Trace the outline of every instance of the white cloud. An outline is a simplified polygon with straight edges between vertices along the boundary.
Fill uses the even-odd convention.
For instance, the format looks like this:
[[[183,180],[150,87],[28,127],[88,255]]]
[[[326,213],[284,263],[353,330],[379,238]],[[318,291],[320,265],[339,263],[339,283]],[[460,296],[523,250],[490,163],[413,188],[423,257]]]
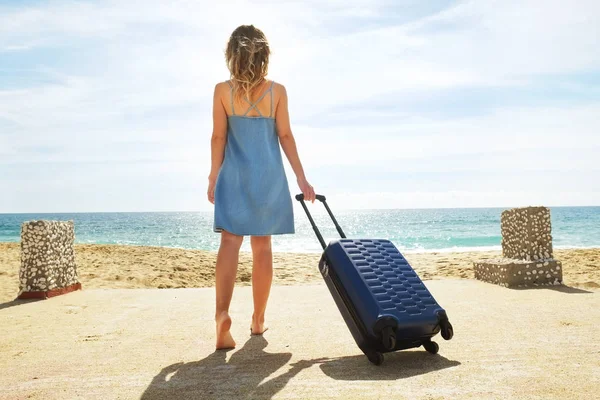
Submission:
[[[553,191],[546,192],[534,191],[519,191],[507,189],[494,191],[436,191],[419,192],[409,191],[400,193],[394,192],[364,193],[340,192],[328,197],[328,202],[334,202],[345,209],[344,205],[352,204],[351,208],[369,209],[414,208],[487,208],[498,207],[505,208],[535,206],[557,207],[567,204],[574,204],[582,206],[596,205],[600,203],[600,191],[573,191],[569,192]]]
[[[374,162],[430,159],[437,168],[442,166],[435,158],[461,155],[505,153],[507,160],[511,160],[513,155],[526,151],[542,153],[553,150],[561,150],[570,154],[575,158],[578,150],[600,149],[600,137],[597,133],[600,126],[600,104],[573,108],[530,108],[502,109],[485,116],[459,118],[449,121],[434,120],[393,124],[388,119],[386,124],[378,124],[376,130],[371,131],[368,123],[341,125],[326,128],[298,127],[297,131],[308,137],[305,146],[305,157],[312,166],[369,164]],[[586,158],[578,158],[576,163],[591,166],[594,161],[593,154],[588,153]],[[443,168],[452,168],[451,164]]]

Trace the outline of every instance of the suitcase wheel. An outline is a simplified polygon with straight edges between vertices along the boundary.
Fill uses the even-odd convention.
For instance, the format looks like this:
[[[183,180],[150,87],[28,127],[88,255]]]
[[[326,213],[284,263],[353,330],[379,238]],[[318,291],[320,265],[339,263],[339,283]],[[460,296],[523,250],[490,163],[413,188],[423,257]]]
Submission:
[[[384,359],[384,357],[382,353],[378,352],[370,352],[366,354],[369,361],[375,365],[379,366],[380,365],[383,363]]]
[[[453,335],[453,328],[451,324],[448,320],[445,320],[441,325],[441,334],[443,338],[443,339],[448,340],[452,339]]]
[[[396,345],[396,336],[393,328],[389,326],[385,328],[384,328],[382,332],[382,339],[383,345],[387,350],[391,351],[395,349]]]
[[[424,347],[426,351],[432,354],[437,354],[439,350],[439,345],[435,342],[433,341],[423,342],[423,347]]]

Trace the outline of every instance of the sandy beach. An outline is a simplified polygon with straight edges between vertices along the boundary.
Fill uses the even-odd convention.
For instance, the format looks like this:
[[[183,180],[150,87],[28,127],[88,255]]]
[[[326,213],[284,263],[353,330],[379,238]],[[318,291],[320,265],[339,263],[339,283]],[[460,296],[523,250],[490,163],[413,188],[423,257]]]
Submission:
[[[77,244],[75,248],[76,262],[81,283],[84,288],[93,289],[120,288],[196,288],[213,286],[216,252],[156,247],[108,245],[87,245]],[[405,254],[422,279],[427,280],[449,278],[473,279],[472,260],[499,257],[501,252],[424,253]],[[584,249],[556,250],[554,256],[563,263],[564,283],[569,286],[595,290],[600,289],[600,248]],[[309,253],[275,253],[274,258],[274,285],[289,285],[310,284],[322,282],[317,270],[319,254]],[[14,299],[18,291],[18,274],[20,263],[20,243],[0,243],[0,302]],[[250,285],[252,264],[250,252],[241,252],[237,285],[241,286]]]

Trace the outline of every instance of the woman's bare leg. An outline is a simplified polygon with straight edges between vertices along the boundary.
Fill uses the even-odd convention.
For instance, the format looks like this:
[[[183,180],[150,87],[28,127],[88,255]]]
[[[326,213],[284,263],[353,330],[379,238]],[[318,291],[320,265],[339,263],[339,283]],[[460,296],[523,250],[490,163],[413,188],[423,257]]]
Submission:
[[[271,288],[273,273],[273,268],[271,242],[271,236],[250,237],[253,256],[252,284],[254,307],[254,313],[252,317],[251,334],[263,334],[267,329],[264,322],[265,318],[265,312]]]
[[[217,257],[215,278],[216,284],[216,311],[215,315],[216,327],[216,349],[223,349],[234,348],[236,344],[230,333],[231,321],[229,314],[229,308],[233,293],[236,278],[240,248],[243,240],[243,236],[238,236],[224,231],[221,235],[221,241]]]

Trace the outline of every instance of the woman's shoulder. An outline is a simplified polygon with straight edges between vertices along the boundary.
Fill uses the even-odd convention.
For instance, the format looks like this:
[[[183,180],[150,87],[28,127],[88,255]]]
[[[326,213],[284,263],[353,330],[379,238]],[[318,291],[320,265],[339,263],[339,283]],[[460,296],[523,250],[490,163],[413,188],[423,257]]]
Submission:
[[[215,90],[219,90],[232,88],[231,87],[231,82],[230,80],[226,80],[224,81],[220,81],[215,84]]]
[[[286,87],[280,82],[273,80],[272,79],[270,84],[274,92],[280,95],[287,95],[286,91]]]

